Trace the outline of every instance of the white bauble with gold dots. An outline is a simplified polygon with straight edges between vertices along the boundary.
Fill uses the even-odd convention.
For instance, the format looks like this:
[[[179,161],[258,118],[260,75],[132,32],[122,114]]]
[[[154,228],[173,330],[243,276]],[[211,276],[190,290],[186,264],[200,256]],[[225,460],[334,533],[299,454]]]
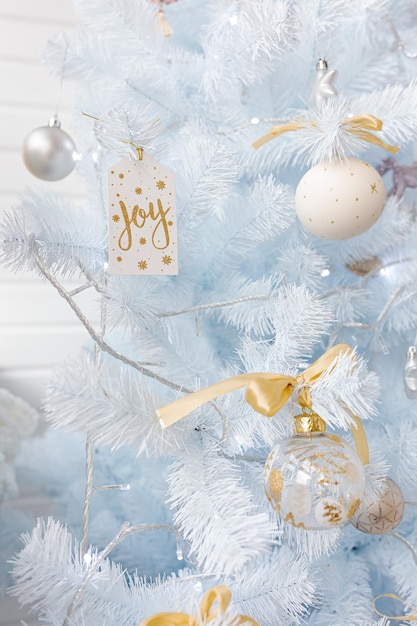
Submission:
[[[297,216],[304,227],[311,233],[322,238],[332,240],[341,240],[351,238],[361,234],[367,230],[378,220],[382,213],[386,198],[386,191],[381,176],[373,167],[364,161],[354,158],[350,158],[345,160],[319,164],[310,169],[302,178],[297,187],[295,197],[295,205]]]
[[[271,505],[282,519],[297,527],[306,530],[329,530],[346,524],[355,513],[360,505],[365,487],[365,476],[363,466],[354,449],[343,439],[333,434],[311,433],[307,435],[295,435],[279,442],[273,449],[266,462],[264,477],[265,492]]]

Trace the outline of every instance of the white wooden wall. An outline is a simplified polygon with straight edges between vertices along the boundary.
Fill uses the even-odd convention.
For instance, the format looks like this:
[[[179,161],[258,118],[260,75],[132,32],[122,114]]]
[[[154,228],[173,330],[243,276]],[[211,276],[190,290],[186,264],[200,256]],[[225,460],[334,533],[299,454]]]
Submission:
[[[61,31],[70,33],[77,21],[70,0],[0,0],[0,220],[6,210],[16,204],[25,186],[50,186],[54,189],[82,200],[83,188],[75,173],[57,183],[43,183],[29,174],[22,163],[20,153],[23,139],[32,129],[46,124],[54,112],[59,95],[59,81],[50,77],[40,63],[40,56],[48,38]],[[68,356],[75,354],[88,339],[88,335],[64,301],[58,296],[52,287],[31,274],[11,274],[0,266],[0,385],[38,407],[43,395],[44,386],[55,364]],[[0,598],[0,626],[35,626],[38,622],[18,609],[14,600]],[[70,125],[71,85],[64,84],[61,100],[60,116],[63,128],[72,135]],[[94,294],[88,292],[76,298],[87,314],[92,315]]]
[[[76,17],[70,0],[0,0],[0,219],[4,212],[17,203],[24,186],[47,186],[73,197],[82,199],[83,187],[75,172],[62,181],[46,183],[35,178],[25,168],[21,159],[21,145],[26,134],[36,127],[45,125],[54,113],[59,96],[59,80],[51,78],[39,61],[47,39],[59,32],[70,33],[76,23]],[[43,395],[44,385],[54,364],[77,352],[88,337],[68,306],[55,292],[53,287],[40,281],[32,274],[12,274],[0,266],[0,385],[38,406]],[[60,116],[63,128],[71,134],[70,113],[72,85],[64,82],[61,99]],[[92,293],[77,295],[77,301],[91,315]]]

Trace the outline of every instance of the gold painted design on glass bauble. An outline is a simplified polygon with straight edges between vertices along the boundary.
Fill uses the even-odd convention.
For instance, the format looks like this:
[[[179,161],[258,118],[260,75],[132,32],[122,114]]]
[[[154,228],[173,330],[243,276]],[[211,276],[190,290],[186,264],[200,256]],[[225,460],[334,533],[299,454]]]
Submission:
[[[348,442],[334,434],[320,433],[312,433],[308,435],[295,435],[278,443],[269,455],[265,468],[265,491],[270,502],[281,518],[288,521],[295,526],[309,530],[322,530],[331,529],[347,523],[358,507],[364,492],[365,478],[363,466],[356,452]]]

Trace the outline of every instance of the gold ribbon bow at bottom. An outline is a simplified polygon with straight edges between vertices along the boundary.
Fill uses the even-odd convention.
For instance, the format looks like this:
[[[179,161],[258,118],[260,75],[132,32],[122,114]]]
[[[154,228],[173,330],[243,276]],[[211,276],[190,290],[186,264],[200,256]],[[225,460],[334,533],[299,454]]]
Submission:
[[[248,373],[235,376],[188,395],[160,408],[156,412],[163,429],[172,425],[203,404],[231,391],[244,387],[246,388],[245,399],[256,411],[268,417],[275,415],[289,399],[296,387],[300,387],[297,400],[302,409],[313,410],[310,389],[321,375],[335,365],[341,354],[353,355],[353,350],[349,345],[341,343],[330,348],[297,377],[273,373]],[[354,424],[351,429],[359,457],[364,465],[369,464],[369,451],[366,436],[360,419],[352,414]]]
[[[139,626],[197,626],[208,623],[226,611],[230,603],[231,597],[231,590],[225,585],[219,585],[212,588],[205,593],[201,601],[199,609],[199,615],[191,615],[183,613],[165,612],[156,614],[141,621]],[[259,626],[258,622],[247,616],[243,615],[237,615],[236,626],[247,624],[249,626]],[[212,606],[217,601],[218,607],[212,611]]]

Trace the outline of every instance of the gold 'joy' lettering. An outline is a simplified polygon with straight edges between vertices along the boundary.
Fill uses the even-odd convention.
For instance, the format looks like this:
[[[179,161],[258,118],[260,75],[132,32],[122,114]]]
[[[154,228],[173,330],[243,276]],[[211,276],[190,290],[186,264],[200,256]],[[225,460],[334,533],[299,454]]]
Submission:
[[[152,243],[155,248],[159,250],[163,250],[167,248],[170,242],[168,225],[166,217],[171,208],[164,210],[161,200],[157,198],[157,209],[155,209],[153,202],[149,202],[149,208],[148,212],[137,205],[133,207],[131,217],[125,204],[121,199],[119,202],[125,226],[119,237],[118,244],[120,248],[125,251],[129,250],[132,245],[132,225],[140,229],[144,227],[149,217],[155,224],[152,234]]]

